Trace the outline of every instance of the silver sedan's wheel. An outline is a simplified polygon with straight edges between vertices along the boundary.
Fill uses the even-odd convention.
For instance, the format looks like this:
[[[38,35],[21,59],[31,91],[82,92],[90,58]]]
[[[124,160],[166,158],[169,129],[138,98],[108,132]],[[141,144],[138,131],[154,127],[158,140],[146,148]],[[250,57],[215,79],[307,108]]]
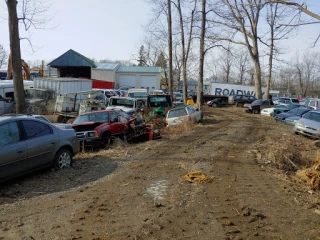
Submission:
[[[64,148],[65,149],[60,149],[57,153],[55,159],[54,165],[55,169],[59,169],[68,168],[71,166],[72,162],[72,155],[70,151],[68,149]]]

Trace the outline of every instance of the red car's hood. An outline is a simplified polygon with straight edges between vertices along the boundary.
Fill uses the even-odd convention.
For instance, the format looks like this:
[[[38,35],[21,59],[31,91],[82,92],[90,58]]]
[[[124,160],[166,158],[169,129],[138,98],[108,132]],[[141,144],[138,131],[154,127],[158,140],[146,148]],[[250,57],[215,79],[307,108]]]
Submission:
[[[76,132],[84,131],[88,131],[93,130],[97,127],[103,124],[107,124],[109,123],[99,122],[83,122],[85,123],[77,124],[73,124],[72,127]]]
[[[98,124],[99,125],[103,123],[91,122],[83,122],[85,123],[76,124],[72,124],[72,127],[77,126],[91,125]]]

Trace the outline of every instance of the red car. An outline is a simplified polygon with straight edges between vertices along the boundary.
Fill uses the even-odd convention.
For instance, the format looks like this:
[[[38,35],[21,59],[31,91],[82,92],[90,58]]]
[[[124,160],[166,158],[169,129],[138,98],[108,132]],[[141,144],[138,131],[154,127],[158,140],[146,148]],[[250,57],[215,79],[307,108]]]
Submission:
[[[108,143],[112,136],[119,137],[126,135],[128,131],[130,116],[121,110],[113,110],[104,110],[84,113],[78,116],[73,122],[72,127],[76,132],[77,136],[81,142],[81,146],[88,147],[100,147],[104,148]]]

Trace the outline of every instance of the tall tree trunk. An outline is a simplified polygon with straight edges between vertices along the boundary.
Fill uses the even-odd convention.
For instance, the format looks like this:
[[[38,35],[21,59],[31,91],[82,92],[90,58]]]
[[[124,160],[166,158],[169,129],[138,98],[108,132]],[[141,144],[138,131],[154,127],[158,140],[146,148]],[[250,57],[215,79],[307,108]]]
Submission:
[[[271,29],[271,37],[270,42],[269,57],[268,70],[267,83],[265,95],[265,99],[267,100],[269,99],[269,95],[271,86],[272,76],[273,61],[274,45],[274,30],[272,26]]]
[[[269,95],[271,86],[272,74],[273,57],[273,47],[274,49],[273,42],[273,38],[271,41],[269,56],[268,73],[267,79],[267,83],[265,95],[265,99],[267,100],[269,99]]]
[[[178,0],[178,8],[180,23],[181,38],[182,62],[183,87],[183,100],[185,104],[187,101],[187,83],[186,64],[185,44],[184,28],[183,21],[182,12],[181,7],[180,0]]]
[[[262,99],[262,95],[261,82],[261,68],[259,58],[258,59],[254,59],[254,76],[255,82],[256,98],[258,99]]]
[[[167,1],[168,7],[168,43],[169,61],[168,75],[169,79],[169,92],[170,96],[173,96],[173,71],[172,46],[172,27],[171,10],[171,0],[169,0]]]
[[[7,0],[6,2],[7,4],[9,19],[10,46],[12,57],[13,78],[14,88],[14,98],[16,106],[16,113],[26,113],[26,109],[24,87],[22,75],[21,53],[20,48],[19,28],[18,24],[17,11],[16,9],[17,5],[17,0]]]
[[[199,110],[201,107],[201,106],[203,95],[203,79],[204,59],[205,55],[204,42],[205,37],[206,13],[206,0],[202,0],[202,13],[201,11],[202,17],[201,24],[200,43],[200,51],[199,55],[200,57],[199,62],[198,81],[197,99],[197,103]]]
[[[297,71],[298,77],[300,88],[301,93],[302,97],[305,97],[303,80],[302,79],[302,74],[300,69],[298,67]],[[288,81],[288,94],[289,92],[289,79]]]
[[[183,79],[183,97],[184,103],[186,103],[188,98],[187,91],[187,64],[189,53],[191,46],[192,38],[193,22],[196,6],[197,0],[194,0],[194,7],[192,11],[190,23],[190,27],[189,32],[187,48],[185,45],[185,42],[184,25],[180,0],[178,0],[178,5],[176,6],[179,13],[180,26],[181,36],[182,57],[182,69],[183,75],[182,73]]]

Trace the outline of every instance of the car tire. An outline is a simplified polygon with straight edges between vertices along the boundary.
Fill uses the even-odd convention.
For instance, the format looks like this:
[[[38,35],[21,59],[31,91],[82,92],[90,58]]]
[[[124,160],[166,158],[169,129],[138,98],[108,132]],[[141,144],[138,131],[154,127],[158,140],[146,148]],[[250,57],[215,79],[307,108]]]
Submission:
[[[56,154],[54,161],[54,168],[57,170],[65,168],[70,168],[72,164],[72,156],[71,151],[66,148],[61,148]]]
[[[253,114],[259,114],[259,110],[258,109],[254,109],[253,112]]]
[[[243,106],[243,104],[241,103],[237,103],[237,107],[242,108]]]
[[[108,132],[104,132],[102,135],[101,140],[102,138],[101,147],[102,148],[106,148],[108,145],[111,139],[111,134]]]

